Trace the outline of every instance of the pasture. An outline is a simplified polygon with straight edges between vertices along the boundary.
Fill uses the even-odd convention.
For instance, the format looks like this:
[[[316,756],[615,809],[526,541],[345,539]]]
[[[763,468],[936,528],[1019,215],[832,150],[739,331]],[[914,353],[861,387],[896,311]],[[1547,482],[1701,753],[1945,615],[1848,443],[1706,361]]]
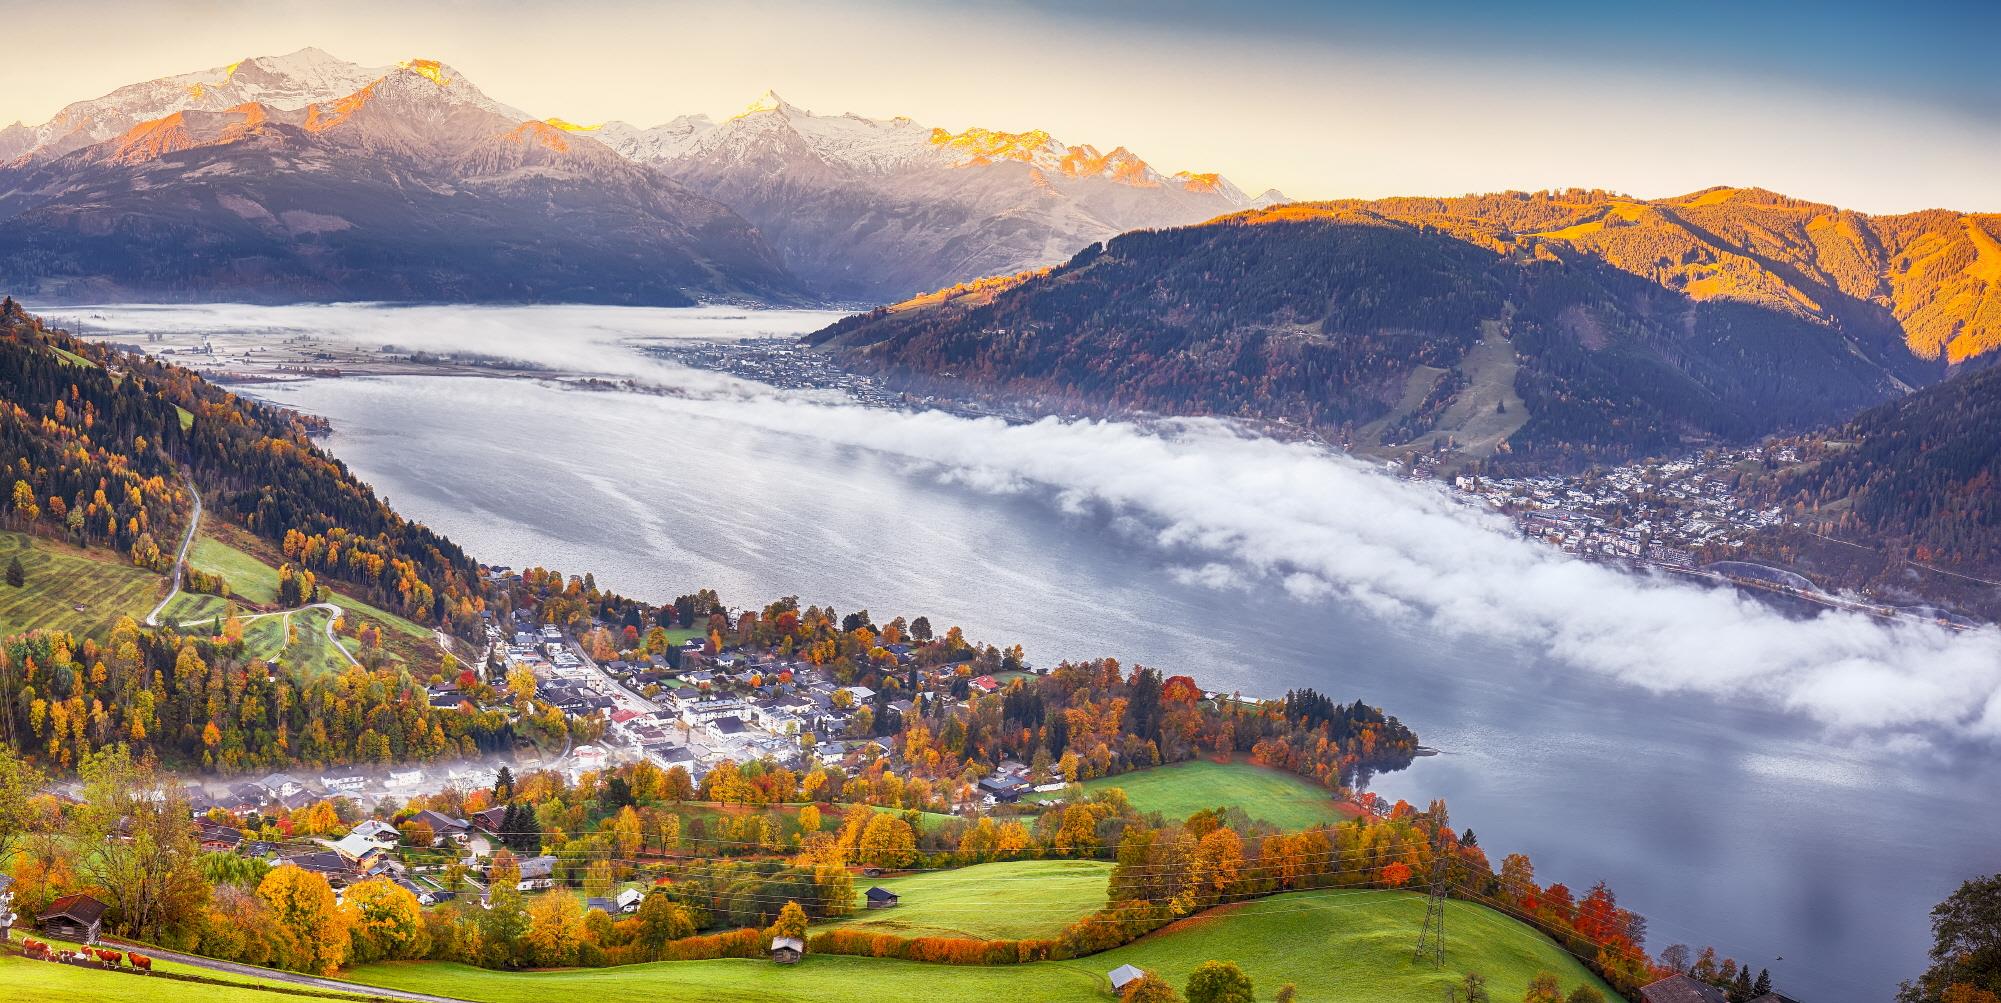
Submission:
[[[1133,806],[1143,812],[1158,811],[1167,820],[1180,820],[1197,811],[1221,807],[1239,807],[1252,817],[1291,832],[1351,817],[1331,793],[1310,780],[1281,771],[1245,763],[1196,760],[1086,781],[1082,786],[1086,793],[1112,787],[1122,788]],[[1053,792],[1038,799],[1047,800],[1062,796]]]
[[[0,584],[0,637],[39,628],[58,628],[101,639],[122,614],[141,622],[165,587],[163,577],[133,565],[112,552],[86,550],[15,532],[0,532],[0,568],[18,556],[25,572],[25,584],[19,588]]]
[[[1298,985],[1298,1000],[1331,1003],[1435,1003],[1468,970],[1485,974],[1494,1000],[1520,999],[1536,971],[1556,972],[1565,992],[1584,982],[1616,997],[1552,941],[1498,913],[1470,903],[1454,902],[1449,906],[1447,963],[1442,971],[1412,962],[1412,951],[1425,908],[1424,896],[1404,892],[1333,890],[1281,895],[1194,917],[1121,948],[1078,960],[1009,966],[954,966],[812,954],[795,967],[742,959],[660,963],[608,969],[537,972],[500,972],[430,962],[362,965],[344,976],[361,983],[462,997],[482,1003],[538,1003],[548,999],[635,998],[656,1001],[795,1001],[799,1003],[877,1003],[884,999],[922,999],[930,1003],[990,1003],[993,999],[1100,1002],[1112,998],[1106,973],[1127,962],[1159,974],[1180,986],[1194,966],[1208,959],[1234,960],[1252,977],[1260,998],[1268,999],[1286,981]]]
[[[873,881],[857,879],[857,898],[874,884],[900,895],[898,906],[874,910],[861,909],[851,916],[822,924],[824,928],[856,929],[907,937],[953,937],[977,939],[1053,938],[1066,926],[1104,906],[1111,863],[1092,860],[1038,860],[999,862]]]

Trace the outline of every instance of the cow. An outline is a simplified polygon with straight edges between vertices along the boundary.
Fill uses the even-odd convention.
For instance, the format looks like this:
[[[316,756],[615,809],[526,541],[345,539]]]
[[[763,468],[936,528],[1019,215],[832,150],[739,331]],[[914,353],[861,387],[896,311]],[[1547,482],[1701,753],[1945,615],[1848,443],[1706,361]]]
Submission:
[[[135,970],[150,973],[151,969],[152,959],[148,956],[132,953],[130,957],[131,964]]]

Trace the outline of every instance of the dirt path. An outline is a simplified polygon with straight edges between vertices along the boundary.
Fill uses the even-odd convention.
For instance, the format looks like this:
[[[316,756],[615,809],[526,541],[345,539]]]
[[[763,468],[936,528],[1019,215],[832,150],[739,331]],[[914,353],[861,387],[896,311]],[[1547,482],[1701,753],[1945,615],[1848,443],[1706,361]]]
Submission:
[[[158,626],[158,616],[179,592],[183,581],[188,553],[198,530],[203,511],[199,491],[190,483],[189,488],[191,493],[193,506],[189,526],[177,554],[169,592],[146,617],[145,626]]]
[[[150,946],[136,945],[142,953],[154,958],[212,971],[377,998],[410,1001],[414,1003],[469,1003],[457,998],[411,992],[258,967],[170,951]],[[129,949],[135,946],[107,937],[105,942]]]

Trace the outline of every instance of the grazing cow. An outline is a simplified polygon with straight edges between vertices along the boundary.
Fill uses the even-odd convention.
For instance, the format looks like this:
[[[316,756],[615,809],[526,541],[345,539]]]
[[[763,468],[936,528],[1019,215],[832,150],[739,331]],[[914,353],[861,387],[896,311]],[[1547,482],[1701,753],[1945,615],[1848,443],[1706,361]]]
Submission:
[[[131,964],[137,971],[150,972],[152,961],[151,957],[140,955],[135,953],[130,956]]]
[[[117,967],[122,964],[124,957],[121,951],[99,949],[95,952],[100,961],[112,967]]]

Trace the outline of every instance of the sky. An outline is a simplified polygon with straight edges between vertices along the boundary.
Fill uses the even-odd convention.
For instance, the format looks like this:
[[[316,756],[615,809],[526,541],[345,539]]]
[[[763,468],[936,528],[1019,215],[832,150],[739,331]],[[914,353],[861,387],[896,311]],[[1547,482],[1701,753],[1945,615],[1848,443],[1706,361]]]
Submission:
[[[557,5],[508,0],[347,0],[337,5],[280,0],[74,0],[65,3],[0,1],[0,19],[13,43],[0,70],[0,121],[43,122],[69,101],[96,96],[125,83],[313,46],[371,66],[423,55],[453,65],[494,98],[543,116],[652,125],[683,113],[732,114],[768,88],[815,112],[902,115],[945,128],[1046,129],[1064,142],[1127,147],[1163,170],[1219,170],[1252,193],[1272,186],[1295,198],[1367,197],[1580,186],[1662,197],[1720,184],[1758,186],[1877,213],[1936,207],[2001,212],[2001,76],[1992,72],[1992,41],[2001,35],[2001,2],[1954,2],[1729,4],[1705,0],[1650,5],[1531,0],[1505,4],[1265,0],[1066,3],[1020,0],[981,3],[577,0]]]

